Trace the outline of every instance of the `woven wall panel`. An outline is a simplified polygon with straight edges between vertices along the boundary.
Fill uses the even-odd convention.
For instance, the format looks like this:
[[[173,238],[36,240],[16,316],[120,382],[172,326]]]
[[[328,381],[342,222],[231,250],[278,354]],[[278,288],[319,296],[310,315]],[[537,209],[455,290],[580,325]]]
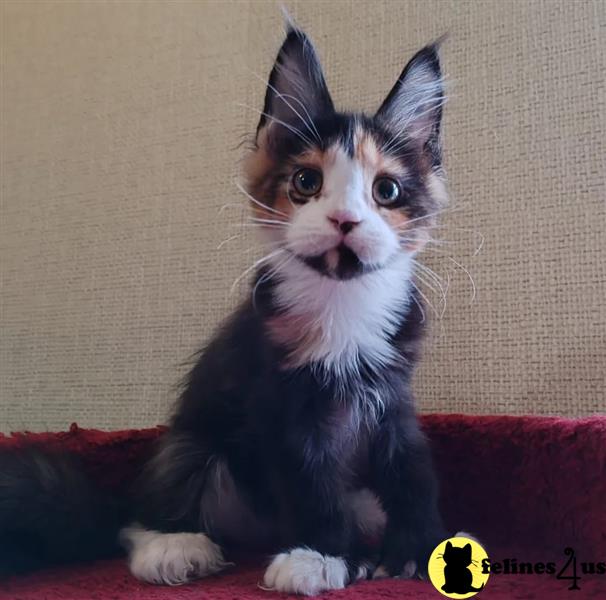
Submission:
[[[258,254],[254,234],[237,205],[245,203],[234,184],[242,137],[254,127],[263,96],[265,78],[282,36],[279,10],[274,2],[127,2],[2,3],[2,212],[0,239],[2,298],[0,365],[0,429],[60,429],[72,422],[103,428],[147,426],[166,419],[184,363],[246,291],[241,285],[231,294],[232,283]],[[425,262],[449,284],[443,318],[428,314],[434,324],[416,386],[423,411],[583,415],[606,411],[606,147],[606,2],[411,1],[402,2],[289,2],[289,9],[316,41],[336,103],[351,109],[374,109],[413,51],[448,30],[451,36],[444,49],[444,63],[452,84],[444,136],[454,204],[434,236],[444,242],[426,254]],[[425,288],[428,299],[442,312],[441,292]]]

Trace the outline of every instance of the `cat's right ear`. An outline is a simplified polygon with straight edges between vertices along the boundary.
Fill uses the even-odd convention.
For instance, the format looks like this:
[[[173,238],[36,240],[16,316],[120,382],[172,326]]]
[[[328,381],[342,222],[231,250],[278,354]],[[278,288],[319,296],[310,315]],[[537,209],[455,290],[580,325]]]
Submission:
[[[444,550],[449,551],[453,548],[453,547],[451,542],[449,540],[446,545],[446,549]]]
[[[257,142],[262,129],[274,134],[301,132],[303,138],[314,138],[314,119],[320,115],[334,113],[334,106],[327,87],[318,57],[312,44],[306,34],[291,24],[287,24],[287,36],[280,49],[269,77],[262,116],[257,127]]]

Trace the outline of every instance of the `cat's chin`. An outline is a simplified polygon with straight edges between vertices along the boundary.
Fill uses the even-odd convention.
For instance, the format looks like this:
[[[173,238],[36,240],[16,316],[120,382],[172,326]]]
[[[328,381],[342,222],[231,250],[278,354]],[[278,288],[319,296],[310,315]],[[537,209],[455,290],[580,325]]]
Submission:
[[[296,255],[298,259],[308,266],[322,275],[333,279],[344,280],[350,280],[381,268],[380,264],[366,264],[362,262],[354,251],[344,244],[340,245],[325,252],[319,255],[311,256],[306,256]]]

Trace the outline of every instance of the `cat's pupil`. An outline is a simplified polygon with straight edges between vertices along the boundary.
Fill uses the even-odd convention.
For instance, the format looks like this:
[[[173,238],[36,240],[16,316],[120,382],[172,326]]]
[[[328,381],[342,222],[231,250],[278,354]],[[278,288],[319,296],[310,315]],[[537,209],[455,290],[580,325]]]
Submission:
[[[318,186],[318,175],[315,171],[309,170],[303,170],[299,172],[298,177],[300,185],[303,189],[310,192],[315,190]]]
[[[384,180],[379,183],[378,190],[379,194],[384,201],[388,201],[393,200],[396,198],[398,191],[397,187],[394,182],[388,180]]]

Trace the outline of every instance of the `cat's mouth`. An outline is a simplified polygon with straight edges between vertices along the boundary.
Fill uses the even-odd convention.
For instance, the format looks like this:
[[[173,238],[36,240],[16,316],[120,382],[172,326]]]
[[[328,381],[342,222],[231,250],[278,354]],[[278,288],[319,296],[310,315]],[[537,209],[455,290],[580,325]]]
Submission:
[[[377,269],[380,266],[374,265],[369,265],[362,262],[354,251],[343,243],[319,255],[311,256],[305,256],[297,255],[305,264],[323,275],[335,279],[348,280]]]

